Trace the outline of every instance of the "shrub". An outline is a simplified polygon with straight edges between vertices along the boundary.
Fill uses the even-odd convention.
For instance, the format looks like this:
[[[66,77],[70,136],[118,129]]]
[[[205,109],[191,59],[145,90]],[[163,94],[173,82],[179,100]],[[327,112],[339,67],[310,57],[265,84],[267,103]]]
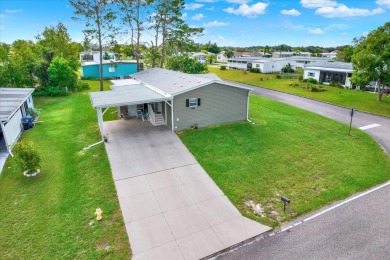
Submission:
[[[281,79],[282,78],[281,75],[276,75],[276,77],[277,79]]]
[[[89,84],[87,82],[83,81],[78,81],[77,86],[76,84],[76,89],[79,93],[80,92],[84,90],[89,90],[90,88]]]
[[[255,73],[260,73],[260,69],[258,68],[252,68],[251,67],[250,72]]]
[[[41,90],[33,92],[33,96],[49,96],[53,97],[66,96],[70,94],[67,91],[63,90],[58,87],[49,86]]]
[[[310,91],[313,92],[320,92],[320,89],[315,86],[311,86]]]
[[[224,65],[222,65],[221,67],[220,65],[220,70],[226,70],[228,68]]]
[[[27,171],[27,173],[33,173],[38,170],[41,166],[41,157],[37,151],[36,150],[33,143],[30,141],[21,141],[16,144],[14,148],[14,153],[15,157],[19,164],[22,170],[23,171]]]
[[[317,80],[313,78],[309,78],[308,77],[307,82],[313,84],[317,84]]]
[[[303,81],[303,76],[301,74],[298,79],[299,81]]]
[[[28,113],[31,117],[35,118],[39,116],[40,112],[35,108],[32,107],[28,109]]]

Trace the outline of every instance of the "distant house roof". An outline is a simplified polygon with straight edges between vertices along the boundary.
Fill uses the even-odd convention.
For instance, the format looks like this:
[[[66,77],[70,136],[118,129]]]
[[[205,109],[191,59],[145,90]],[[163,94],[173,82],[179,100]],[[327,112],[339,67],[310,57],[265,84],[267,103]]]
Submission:
[[[118,64],[134,64],[138,63],[136,61],[122,60],[103,60],[102,63],[103,65],[115,63]],[[95,65],[93,66],[99,65],[99,62],[91,61],[85,61],[87,62],[82,62],[82,66],[88,66]]]
[[[316,69],[330,71],[338,71],[353,72],[353,68],[352,63],[337,62],[323,61],[318,61],[320,62],[309,63],[311,64],[307,64],[303,67],[306,69]]]
[[[0,88],[0,121],[4,122],[8,121],[11,117],[27,99],[31,94],[34,90],[34,88]]]

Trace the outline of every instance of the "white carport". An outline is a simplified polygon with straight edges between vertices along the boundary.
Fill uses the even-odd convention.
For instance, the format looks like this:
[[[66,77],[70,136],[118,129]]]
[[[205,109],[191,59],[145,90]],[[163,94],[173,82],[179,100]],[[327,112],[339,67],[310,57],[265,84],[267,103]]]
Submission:
[[[170,101],[172,96],[164,93],[159,93],[152,89],[139,83],[138,84],[131,82],[134,84],[127,84],[123,81],[120,82],[123,84],[117,84],[112,87],[113,91],[90,92],[90,97],[93,108],[97,110],[98,123],[101,134],[103,139],[105,134],[103,124],[103,116],[107,109],[111,107],[115,107],[126,106],[149,103],[157,102]]]

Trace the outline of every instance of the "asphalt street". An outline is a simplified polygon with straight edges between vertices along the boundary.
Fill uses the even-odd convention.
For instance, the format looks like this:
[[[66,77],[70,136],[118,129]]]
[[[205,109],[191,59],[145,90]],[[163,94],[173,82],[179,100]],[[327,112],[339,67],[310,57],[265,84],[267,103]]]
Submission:
[[[230,251],[216,257],[219,260],[238,259],[242,260],[251,259],[356,259],[390,259],[390,185],[386,186],[333,209],[332,205],[320,210],[320,212],[328,209],[332,209],[323,214],[306,221],[311,216],[306,216],[296,220],[288,225],[293,226],[289,229],[275,234],[242,246]],[[311,214],[313,216],[319,212],[315,212]]]
[[[252,93],[264,97],[278,101],[313,112],[349,125],[350,121],[350,109],[345,108],[302,97],[268,89],[256,87],[250,85],[234,82],[233,83],[253,88]],[[385,149],[388,154],[390,154],[390,118],[378,116],[363,112],[355,111],[352,126],[358,128],[368,126],[375,124],[380,125],[375,127],[364,130],[369,134]],[[383,98],[390,98],[384,95]]]
[[[236,247],[215,257],[217,259],[309,259],[390,259],[390,182],[389,182],[330,205],[308,215],[299,218],[281,228],[247,243]],[[292,105],[324,116],[346,124],[350,123],[350,109],[344,108],[313,100],[271,90],[255,87],[251,93]],[[369,128],[364,130],[369,134],[390,154],[390,118],[383,117],[355,111],[352,125],[357,128],[362,127]]]

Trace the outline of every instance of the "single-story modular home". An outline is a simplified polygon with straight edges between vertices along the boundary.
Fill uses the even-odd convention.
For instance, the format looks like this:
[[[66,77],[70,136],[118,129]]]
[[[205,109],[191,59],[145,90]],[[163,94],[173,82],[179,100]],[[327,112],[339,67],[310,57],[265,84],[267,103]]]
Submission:
[[[103,61],[103,78],[115,79],[119,79],[130,78],[130,75],[137,72],[137,63],[133,61]],[[91,78],[99,78],[100,74],[99,73],[99,63],[95,62],[83,62],[81,70],[82,77],[86,79]],[[143,70],[143,63],[140,63],[141,70]]]
[[[317,62],[304,65],[304,79],[313,78],[324,83],[339,82],[345,87],[351,87],[350,79],[353,72],[353,68],[352,63],[336,62],[326,61]]]
[[[11,153],[12,149],[14,145],[17,141],[23,130],[22,125],[22,117],[28,115],[28,110],[34,107],[32,96],[34,89],[32,88],[0,88],[0,153]]]
[[[158,68],[153,68],[132,75],[132,79],[116,80],[112,81],[113,85],[111,91],[95,92],[90,92],[90,97],[93,108],[97,110],[98,121],[102,136],[104,136],[103,121],[103,115],[107,108],[112,107],[116,107],[123,118],[134,118],[139,117],[144,120],[147,120],[154,125],[166,125],[173,131],[190,128],[195,126],[202,127],[217,124],[248,120],[249,96],[251,89],[237,84],[223,81],[214,74],[190,74]]]
[[[242,57],[238,58],[232,58],[228,59],[228,67],[231,69],[245,70],[249,70],[252,68],[258,68],[263,73],[276,73],[281,72],[282,68],[289,64],[290,60],[286,58],[268,58],[248,57]]]

